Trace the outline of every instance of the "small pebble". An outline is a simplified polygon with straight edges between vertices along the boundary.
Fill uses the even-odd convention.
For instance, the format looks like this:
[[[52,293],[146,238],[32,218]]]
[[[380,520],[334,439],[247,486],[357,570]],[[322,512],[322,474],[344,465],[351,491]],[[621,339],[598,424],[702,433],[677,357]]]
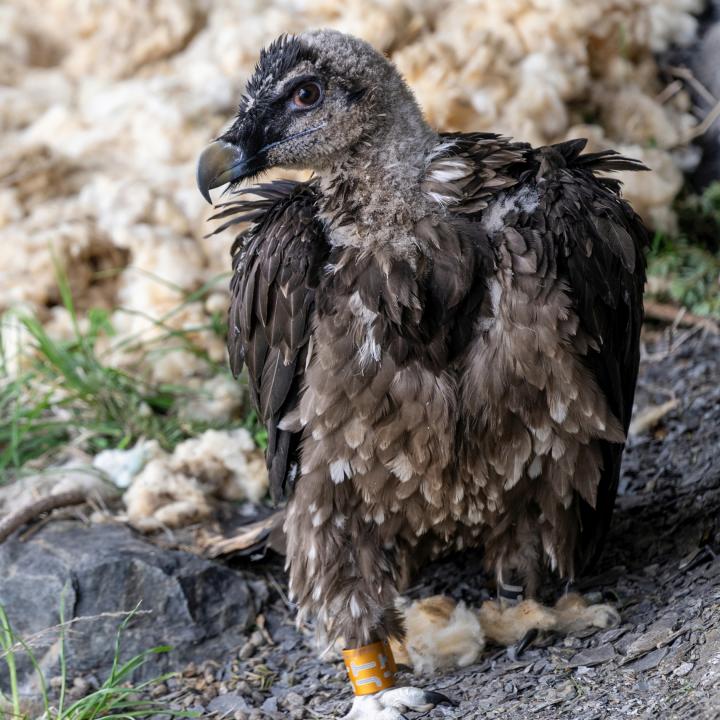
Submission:
[[[85,678],[81,677],[75,677],[73,681],[71,690],[70,691],[73,696],[79,698],[85,696],[91,690],[89,682]]]
[[[304,705],[305,699],[300,695],[293,691],[287,693],[284,699],[285,705],[289,707],[299,707]]]
[[[155,698],[162,697],[168,694],[169,690],[168,685],[164,683],[161,683],[154,686],[151,691],[151,697]]]
[[[694,667],[694,663],[688,662],[683,662],[673,671],[672,675],[679,677],[683,677],[687,675],[692,671]]]
[[[238,654],[238,657],[243,660],[247,660],[249,658],[255,653],[256,649],[256,645],[250,639],[242,646]]]
[[[251,693],[252,689],[249,683],[245,680],[239,680],[236,685],[235,689],[237,694],[242,695],[247,695]]]
[[[217,687],[211,685],[207,688],[203,694],[203,698],[205,701],[209,701],[213,699],[218,696],[218,691]]]

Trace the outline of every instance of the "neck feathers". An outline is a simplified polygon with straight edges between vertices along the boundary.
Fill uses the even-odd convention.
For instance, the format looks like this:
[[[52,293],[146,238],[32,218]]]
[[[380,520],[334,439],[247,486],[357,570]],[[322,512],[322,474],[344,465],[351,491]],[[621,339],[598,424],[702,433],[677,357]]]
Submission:
[[[438,136],[426,123],[410,92],[398,77],[398,85],[388,96],[372,132],[361,138],[352,151],[320,173],[320,183],[323,193],[322,216],[328,228],[332,245],[355,245],[371,252],[381,247],[387,250],[394,247],[394,253],[405,256],[412,255],[415,247],[414,228],[417,221],[429,211],[427,197],[421,190],[430,152],[439,142]]]

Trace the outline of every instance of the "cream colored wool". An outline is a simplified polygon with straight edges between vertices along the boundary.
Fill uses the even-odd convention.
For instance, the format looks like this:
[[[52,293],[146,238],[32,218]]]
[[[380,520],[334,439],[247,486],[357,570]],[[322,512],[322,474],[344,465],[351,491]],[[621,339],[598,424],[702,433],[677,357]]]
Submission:
[[[207,519],[211,515],[213,499],[240,500],[248,499],[257,502],[267,493],[267,473],[264,460],[255,446],[249,433],[244,428],[231,431],[207,431],[200,436],[180,443],[171,455],[157,450],[134,478],[123,498],[127,511],[127,519],[139,529],[150,531],[165,527],[178,527]]]
[[[147,342],[164,332],[151,321],[177,306],[183,296],[229,268],[230,233],[206,239],[210,211],[195,188],[194,167],[198,151],[219,131],[235,106],[261,46],[280,34],[325,25],[356,33],[388,52],[408,79],[433,125],[446,130],[496,130],[536,144],[589,135],[593,149],[612,146],[648,163],[656,172],[624,176],[626,195],[647,220],[657,227],[671,227],[675,219],[668,207],[683,179],[672,157],[695,121],[688,113],[689,100],[682,92],[663,105],[655,98],[662,88],[652,53],[692,39],[702,0],[350,0],[341,3],[328,0],[171,1],[11,0],[0,7],[0,310],[21,303],[40,312],[56,335],[70,333],[65,315],[47,309],[59,302],[49,248],[68,266],[78,307],[124,307],[112,319],[120,335],[137,334]],[[146,369],[153,380],[180,383],[207,373],[206,365],[187,352],[155,356]],[[226,280],[221,277],[211,301],[191,303],[168,322],[183,329],[202,327],[224,304]],[[221,363],[225,354],[222,340],[209,331],[197,331],[192,339]],[[134,358],[116,353],[110,359],[121,364]]]

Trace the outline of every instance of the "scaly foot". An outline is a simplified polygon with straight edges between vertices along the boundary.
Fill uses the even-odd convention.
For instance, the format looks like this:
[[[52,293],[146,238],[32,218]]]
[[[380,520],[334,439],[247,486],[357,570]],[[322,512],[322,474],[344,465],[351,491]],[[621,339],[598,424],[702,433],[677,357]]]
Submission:
[[[582,596],[576,593],[568,593],[557,601],[554,609],[557,620],[556,631],[565,634],[576,632],[590,628],[604,629],[618,625],[621,619],[617,610],[609,604],[597,604],[589,605]]]
[[[390,640],[395,662],[412,667],[415,674],[430,674],[438,670],[464,667],[477,661],[487,642],[503,646],[514,646],[518,654],[540,632],[552,631],[564,635],[592,628],[604,629],[619,624],[620,616],[612,606],[604,604],[589,605],[582,596],[576,593],[568,593],[560,599],[554,607],[545,606],[533,600],[525,600],[515,605],[507,605],[500,601],[486,601],[477,612],[445,596],[434,596],[410,603],[404,601],[398,606],[402,612],[406,629],[405,640]]]
[[[444,695],[440,693],[413,687],[396,687],[371,695],[359,696],[355,698],[351,709],[348,714],[344,716],[343,720],[403,720],[403,711],[408,710],[419,712],[425,712],[440,704],[456,704]]]

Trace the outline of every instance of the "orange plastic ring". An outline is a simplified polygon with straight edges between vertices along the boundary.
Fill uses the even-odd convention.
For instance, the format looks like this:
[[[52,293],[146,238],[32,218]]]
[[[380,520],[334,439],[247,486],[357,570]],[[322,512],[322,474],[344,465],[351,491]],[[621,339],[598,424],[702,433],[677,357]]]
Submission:
[[[342,655],[356,696],[373,694],[394,686],[396,666],[389,643],[385,641],[380,641],[355,649],[343,650]]]

